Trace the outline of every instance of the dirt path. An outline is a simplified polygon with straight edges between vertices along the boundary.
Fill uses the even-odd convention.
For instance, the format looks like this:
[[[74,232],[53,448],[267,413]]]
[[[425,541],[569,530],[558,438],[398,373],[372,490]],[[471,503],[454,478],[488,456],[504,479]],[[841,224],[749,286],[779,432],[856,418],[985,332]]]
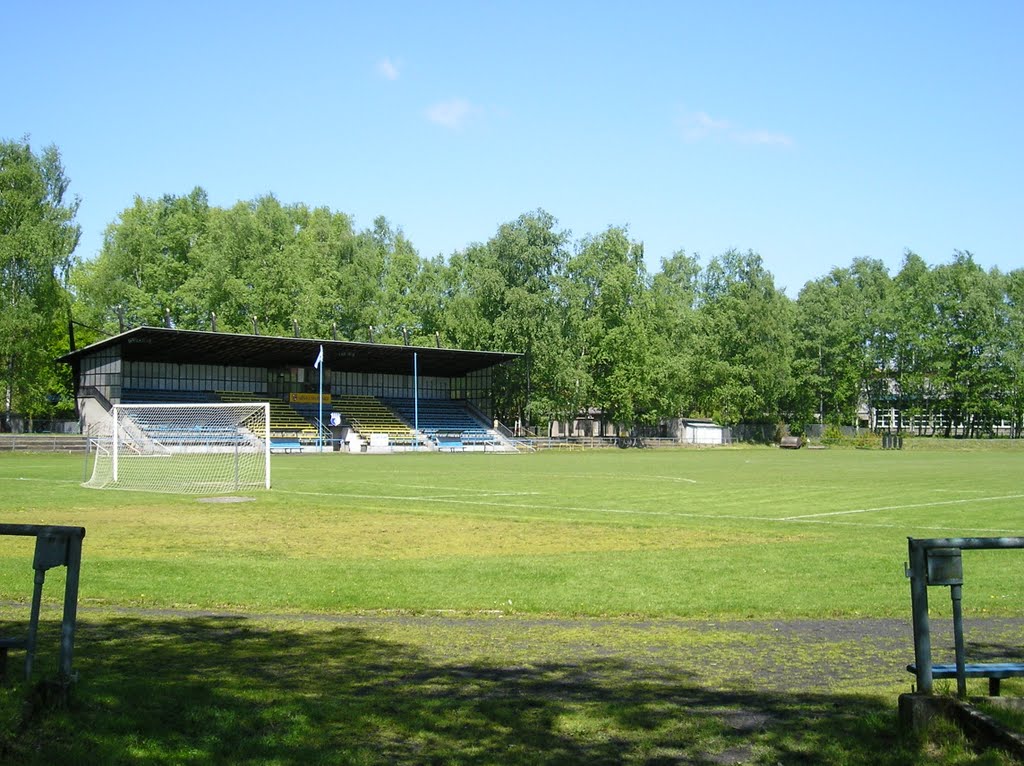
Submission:
[[[227,612],[117,608],[100,610],[80,609],[80,619],[90,620],[92,615],[109,614],[140,619],[209,620],[237,619],[271,626],[275,624],[318,629],[348,628],[372,638],[414,649],[438,664],[528,666],[546,662],[617,660],[643,667],[682,674],[703,685],[776,691],[897,693],[910,690],[914,680],[904,667],[913,660],[913,638],[909,619],[692,620],[660,620],[617,618],[564,618],[498,614],[479,615],[383,613],[361,614],[247,614]],[[1024,661],[1024,618],[967,619],[965,627],[968,659]],[[953,642],[951,626],[938,619],[932,621],[934,661],[951,661]]]
[[[905,669],[913,654],[909,619],[794,620],[713,620],[575,619],[499,614],[275,614],[93,607],[80,608],[74,667],[80,672],[75,745],[91,756],[67,752],[71,739],[53,734],[45,719],[24,751],[43,754],[35,762],[139,762],[140,748],[159,757],[184,746],[197,762],[525,764],[530,766],[633,763],[690,765],[847,763],[853,766],[890,766],[933,762],[918,741],[900,737],[895,699],[914,682]],[[973,659],[1022,659],[1024,619],[968,620],[968,655]],[[952,639],[944,621],[935,620],[933,640],[937,660],[951,655]],[[45,614],[47,651],[55,651],[60,612],[51,606]]]

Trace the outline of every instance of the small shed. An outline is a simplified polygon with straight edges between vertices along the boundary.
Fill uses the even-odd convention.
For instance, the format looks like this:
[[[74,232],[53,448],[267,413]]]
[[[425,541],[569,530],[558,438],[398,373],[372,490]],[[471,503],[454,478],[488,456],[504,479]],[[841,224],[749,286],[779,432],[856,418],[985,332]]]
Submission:
[[[679,442],[698,445],[720,445],[725,443],[724,428],[718,424],[706,419],[684,419],[680,419],[678,435]]]

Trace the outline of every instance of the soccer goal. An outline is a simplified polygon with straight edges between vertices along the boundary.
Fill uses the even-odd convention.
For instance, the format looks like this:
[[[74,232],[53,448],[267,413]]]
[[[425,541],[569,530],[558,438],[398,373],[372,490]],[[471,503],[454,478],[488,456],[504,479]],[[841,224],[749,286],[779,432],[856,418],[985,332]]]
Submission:
[[[90,440],[93,462],[91,478],[83,484],[88,487],[196,494],[233,492],[244,489],[270,488],[269,403],[193,403],[189,404],[123,404],[112,407],[107,435]]]

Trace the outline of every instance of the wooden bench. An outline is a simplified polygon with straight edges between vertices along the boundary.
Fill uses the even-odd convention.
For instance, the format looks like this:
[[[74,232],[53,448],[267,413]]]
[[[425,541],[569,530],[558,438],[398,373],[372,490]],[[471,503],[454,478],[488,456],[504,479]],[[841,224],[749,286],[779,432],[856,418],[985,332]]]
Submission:
[[[1024,677],[1024,663],[1002,662],[1004,663],[965,663],[965,678],[987,678],[989,682],[989,696],[1000,696],[1000,679],[1016,677]],[[932,678],[949,679],[957,678],[957,669],[955,663],[932,664]],[[916,675],[917,667],[915,663],[907,664],[907,670]]]
[[[272,438],[270,447],[271,452],[278,451],[282,451],[288,453],[292,451],[302,451],[302,444],[297,440],[273,440]]]
[[[798,436],[782,436],[779,446],[784,449],[798,449],[802,447],[802,438]]]

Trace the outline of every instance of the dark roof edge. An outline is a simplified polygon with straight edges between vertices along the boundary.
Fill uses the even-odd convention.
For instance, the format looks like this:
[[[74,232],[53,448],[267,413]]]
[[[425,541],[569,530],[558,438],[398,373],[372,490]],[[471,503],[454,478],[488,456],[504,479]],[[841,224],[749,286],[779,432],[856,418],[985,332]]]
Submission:
[[[488,356],[499,356],[508,357],[499,363],[511,361],[524,355],[517,352],[488,351],[395,344],[390,344],[314,338],[300,338],[288,336],[254,335],[242,333],[218,332],[147,326],[142,325],[92,343],[56,358],[55,362],[71,364],[86,354],[119,343],[125,339],[137,334],[171,335],[179,337],[185,335],[223,339],[233,337],[248,339],[257,339],[265,341],[304,342],[311,344],[328,344],[335,347],[361,348],[368,350],[398,350],[405,349],[416,351]]]

